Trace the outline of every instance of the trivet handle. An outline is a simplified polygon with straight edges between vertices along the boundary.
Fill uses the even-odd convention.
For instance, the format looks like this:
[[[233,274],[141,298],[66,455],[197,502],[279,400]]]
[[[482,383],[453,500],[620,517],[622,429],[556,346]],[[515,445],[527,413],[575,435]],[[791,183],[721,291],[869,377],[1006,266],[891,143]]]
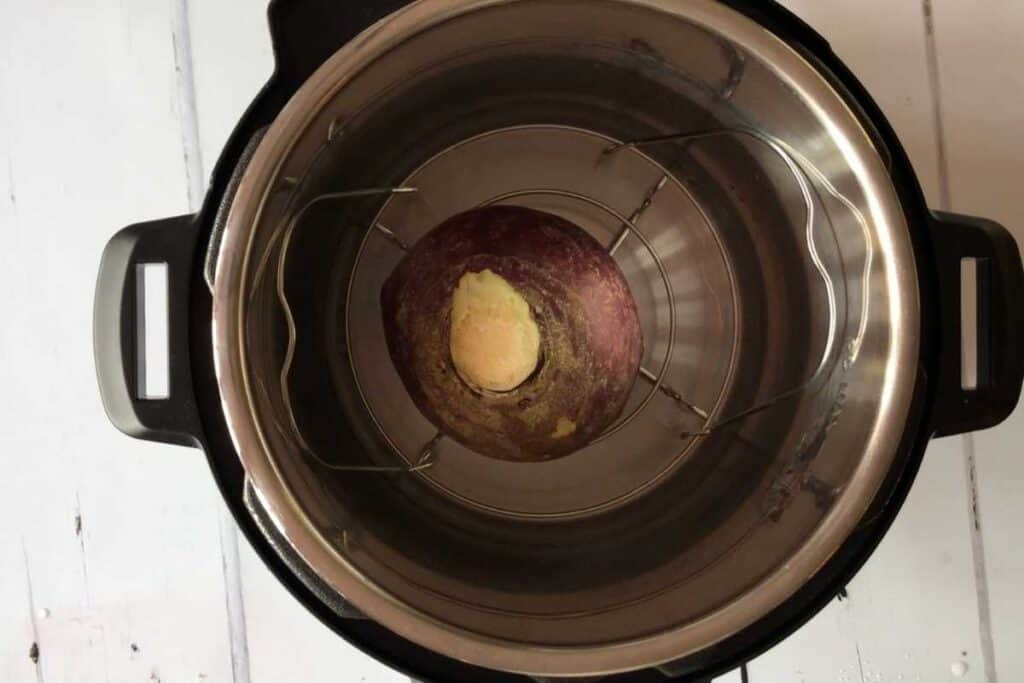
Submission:
[[[201,431],[193,389],[189,356],[189,304],[192,272],[195,261],[198,227],[192,215],[132,225],[120,231],[111,239],[103,253],[94,301],[94,350],[101,396],[109,418],[118,429],[132,437],[171,444],[199,447]],[[158,359],[146,358],[147,349],[151,355],[157,351],[168,357]],[[156,300],[159,295],[166,296],[166,308],[149,305],[164,303]]]
[[[932,233],[938,262],[941,330],[941,375],[939,379],[934,424],[936,436],[953,435],[992,427],[1006,419],[1017,405],[1024,379],[1024,271],[1018,246],[1010,232],[987,219],[938,212],[933,217]],[[975,322],[977,330],[976,350],[964,347],[964,323]],[[976,288],[976,303],[963,298]],[[965,287],[964,282],[976,283],[976,287]]]

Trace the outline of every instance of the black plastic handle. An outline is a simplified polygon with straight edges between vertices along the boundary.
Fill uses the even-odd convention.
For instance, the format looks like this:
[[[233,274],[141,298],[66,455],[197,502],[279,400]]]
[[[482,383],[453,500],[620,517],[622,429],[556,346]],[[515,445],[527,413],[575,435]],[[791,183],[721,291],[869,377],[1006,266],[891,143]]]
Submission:
[[[1024,380],[1024,271],[1018,247],[1012,235],[1003,227],[987,219],[944,213],[934,213],[932,231],[938,263],[942,327],[941,332],[942,362],[933,427],[937,436],[953,435],[992,427],[1006,419],[1017,405]],[[963,366],[962,333],[962,264],[965,259],[976,259],[977,266],[977,387],[964,389],[962,379]]]
[[[275,76],[286,88],[293,90],[305,81],[328,59],[339,49],[354,38],[362,31],[402,7],[411,4],[412,0],[363,0],[348,2],[336,0],[271,0],[268,11],[277,70]]]
[[[200,425],[194,397],[189,356],[188,319],[192,270],[195,258],[198,227],[192,215],[132,225],[120,231],[111,239],[103,253],[94,303],[94,348],[100,392],[107,415],[117,428],[132,437],[158,442],[197,447],[201,446]],[[138,274],[139,265],[166,263],[168,302],[168,361],[169,397],[162,399],[141,398],[139,389],[140,325]]]

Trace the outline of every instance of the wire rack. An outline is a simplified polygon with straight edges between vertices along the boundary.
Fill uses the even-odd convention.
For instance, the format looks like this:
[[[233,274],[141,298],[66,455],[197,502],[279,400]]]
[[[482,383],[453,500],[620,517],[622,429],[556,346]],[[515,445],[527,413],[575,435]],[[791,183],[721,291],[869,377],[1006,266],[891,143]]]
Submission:
[[[612,143],[603,152],[604,159],[650,147],[675,144],[695,144],[716,138],[735,137],[759,144],[783,162],[797,186],[804,205],[804,233],[806,250],[822,284],[828,308],[827,335],[820,357],[812,373],[802,381],[743,410],[724,416],[714,416],[711,410],[695,404],[671,385],[668,375],[675,346],[677,315],[670,275],[659,253],[637,224],[641,218],[654,204],[669,180],[668,174],[652,185],[633,212],[627,216],[600,199],[557,187],[518,188],[489,198],[478,206],[500,204],[528,195],[554,196],[579,201],[612,217],[622,227],[606,248],[612,257],[630,238],[637,240],[656,265],[668,304],[669,339],[657,370],[641,367],[637,377],[650,387],[638,405],[601,434],[592,444],[607,439],[642,414],[659,394],[702,421],[701,428],[680,432],[680,439],[703,438],[815,388],[829,372],[836,349],[839,323],[836,282],[820,255],[815,232],[816,211],[814,199],[818,187],[847,209],[860,227],[865,242],[859,327],[836,361],[844,373],[857,361],[866,332],[870,302],[868,289],[875,251],[869,224],[854,202],[840,192],[816,166],[784,141],[752,128],[735,127],[679,133]],[[287,329],[287,345],[278,378],[284,405],[285,424],[275,421],[279,431],[294,438],[303,452],[324,468],[338,472],[400,474],[422,473],[436,465],[438,445],[447,437],[439,430],[414,453],[406,453],[392,443],[400,462],[394,465],[342,465],[329,462],[308,445],[296,421],[289,382],[299,333],[286,291],[285,274],[293,238],[311,209],[326,203],[340,203],[366,197],[413,195],[420,193],[417,187],[398,186],[394,187],[362,188],[322,194],[307,201],[273,232],[255,270],[253,293],[265,278],[275,277],[276,297]],[[813,425],[801,437],[799,449],[806,450],[835,424],[844,405],[846,384],[842,384],[836,401],[829,406],[826,417]],[[413,246],[400,236],[400,231],[375,220],[366,231],[405,253]],[[293,178],[284,178],[283,189],[294,193],[302,182]],[[335,126],[330,126],[327,143],[335,136]],[[708,228],[714,231],[706,214],[700,212]],[[265,384],[260,389],[267,395]]]

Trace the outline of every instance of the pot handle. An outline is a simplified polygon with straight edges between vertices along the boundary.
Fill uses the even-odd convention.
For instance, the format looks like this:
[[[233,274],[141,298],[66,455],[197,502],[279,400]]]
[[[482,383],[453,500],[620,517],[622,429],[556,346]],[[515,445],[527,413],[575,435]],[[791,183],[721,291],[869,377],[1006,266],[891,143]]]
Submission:
[[[938,259],[940,301],[942,306],[941,322],[941,367],[933,425],[937,436],[948,436],[992,427],[1006,419],[1017,405],[1024,379],[1024,271],[1018,246],[1010,232],[995,222],[981,218],[938,212],[933,214],[931,231]],[[965,325],[976,325],[976,350],[970,347],[974,335],[964,336]],[[975,290],[976,300],[967,299]]]
[[[120,231],[108,243],[102,256],[94,304],[94,351],[101,397],[108,417],[119,430],[134,438],[199,448],[201,431],[193,390],[189,358],[189,318],[191,277],[196,251],[198,227],[194,216],[182,216],[129,226]],[[153,358],[156,353],[167,358]]]

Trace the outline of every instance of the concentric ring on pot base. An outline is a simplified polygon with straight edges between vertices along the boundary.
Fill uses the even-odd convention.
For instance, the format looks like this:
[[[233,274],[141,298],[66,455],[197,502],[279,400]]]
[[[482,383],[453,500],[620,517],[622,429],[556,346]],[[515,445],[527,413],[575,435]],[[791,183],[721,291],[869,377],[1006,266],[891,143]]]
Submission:
[[[346,344],[330,343],[331,348],[348,348],[359,394],[384,437],[411,464],[438,432],[413,406],[386,354],[378,299],[381,285],[403,256],[399,243],[411,244],[447,216],[472,207],[497,203],[516,204],[564,216],[614,250],[639,307],[645,340],[644,377],[639,378],[621,420],[587,448],[556,462],[522,464],[493,462],[445,438],[435,445],[433,466],[417,473],[446,495],[484,511],[514,517],[553,519],[596,513],[623,503],[655,485],[682,461],[696,439],[681,439],[679,433],[705,425],[705,420],[679,406],[683,396],[712,418],[727,390],[735,354],[736,304],[729,264],[709,222],[685,188],[664,168],[640,151],[609,157],[604,152],[617,141],[588,131],[560,126],[525,126],[490,132],[462,142],[434,156],[401,184],[418,192],[391,196],[373,223],[396,235],[398,242],[368,233],[359,252],[343,306],[334,297],[340,297],[341,276],[328,310],[347,312]],[[347,360],[342,353],[330,356],[336,383],[342,382],[337,364]]]

